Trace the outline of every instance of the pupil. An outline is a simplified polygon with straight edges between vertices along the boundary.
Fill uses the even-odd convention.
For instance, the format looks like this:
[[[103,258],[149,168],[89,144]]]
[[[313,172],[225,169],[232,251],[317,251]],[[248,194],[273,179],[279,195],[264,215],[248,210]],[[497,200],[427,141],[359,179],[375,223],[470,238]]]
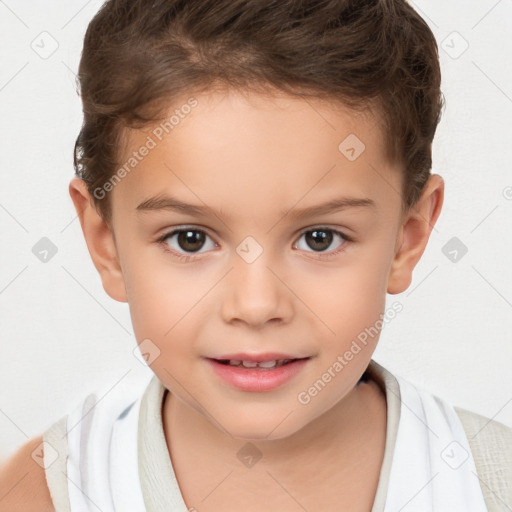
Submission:
[[[204,234],[198,231],[181,231],[178,235],[178,243],[182,249],[187,250],[194,251],[200,249],[204,241]],[[193,245],[197,243],[199,245]]]
[[[308,241],[308,245],[315,250],[323,250],[329,247],[332,242],[333,237],[332,232],[324,230],[314,230],[307,233],[306,234],[307,237],[310,238],[311,242]],[[310,233],[311,237],[308,237]]]

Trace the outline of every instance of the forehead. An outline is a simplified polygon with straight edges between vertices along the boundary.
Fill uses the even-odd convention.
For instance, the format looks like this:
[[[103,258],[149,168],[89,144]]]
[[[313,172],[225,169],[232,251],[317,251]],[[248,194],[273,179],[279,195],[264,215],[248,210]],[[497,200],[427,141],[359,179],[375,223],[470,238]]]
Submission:
[[[247,209],[249,199],[253,207],[267,200],[269,205],[276,204],[280,209],[300,203],[305,207],[331,192],[354,197],[374,197],[381,208],[389,201],[398,202],[401,176],[384,158],[383,137],[376,119],[370,112],[355,112],[340,104],[314,98],[296,98],[284,94],[264,95],[230,91],[207,93],[186,97],[170,106],[166,120],[140,130],[129,130],[120,164],[129,170],[112,191],[113,211],[117,207],[133,209],[151,196],[168,193],[190,202],[219,204],[229,214],[230,204],[234,210]]]

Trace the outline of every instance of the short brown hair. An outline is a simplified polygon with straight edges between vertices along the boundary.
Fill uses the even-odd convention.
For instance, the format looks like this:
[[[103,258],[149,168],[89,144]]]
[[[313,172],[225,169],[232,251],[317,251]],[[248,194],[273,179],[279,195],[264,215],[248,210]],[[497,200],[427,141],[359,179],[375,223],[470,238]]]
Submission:
[[[444,102],[440,87],[441,79],[437,43],[427,24],[405,0],[107,0],[87,27],[78,75],[78,84],[83,104],[84,121],[75,145],[74,164],[76,174],[86,182],[98,210],[108,223],[111,219],[111,206],[108,195],[100,199],[93,193],[113,176],[119,165],[122,137],[125,127],[141,127],[161,119],[171,103],[186,94],[211,90],[216,84],[240,90],[271,88],[293,95],[330,99],[356,109],[374,108],[380,122],[388,160],[401,168],[403,173],[402,206],[406,209],[415,204],[429,176],[432,164],[431,146]]]

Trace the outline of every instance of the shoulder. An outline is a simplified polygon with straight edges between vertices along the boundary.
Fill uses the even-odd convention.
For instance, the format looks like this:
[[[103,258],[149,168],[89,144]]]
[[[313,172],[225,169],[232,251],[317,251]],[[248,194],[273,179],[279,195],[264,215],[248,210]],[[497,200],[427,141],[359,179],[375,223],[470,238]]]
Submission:
[[[465,430],[473,456],[486,503],[491,504],[499,509],[505,504],[512,508],[512,428],[497,421],[458,407],[454,407]]]
[[[71,412],[53,423],[40,435],[29,440],[7,459],[0,461],[0,512],[69,512],[70,508],[70,500],[68,482],[68,469],[80,471],[80,447],[87,443],[100,443],[109,438],[103,435],[111,431],[113,423],[128,412],[135,401],[140,398],[141,392],[140,388],[102,392],[96,390],[77,401]],[[147,382],[141,391],[146,391]],[[100,456],[104,451],[97,450]]]
[[[31,511],[46,512],[54,512],[54,506],[46,480],[44,465],[43,434],[29,440],[7,459],[0,463],[0,486],[2,498],[0,502],[0,512],[27,512]]]
[[[489,428],[488,432],[499,433],[496,435],[501,435],[508,439],[512,438],[512,428],[505,425],[498,421],[468,410],[455,406],[454,408],[459,416],[464,422],[468,429],[476,435]]]
[[[458,407],[454,407],[462,423],[471,445],[484,447],[492,455],[498,455],[510,464],[512,470],[512,429],[502,423],[465,409]]]

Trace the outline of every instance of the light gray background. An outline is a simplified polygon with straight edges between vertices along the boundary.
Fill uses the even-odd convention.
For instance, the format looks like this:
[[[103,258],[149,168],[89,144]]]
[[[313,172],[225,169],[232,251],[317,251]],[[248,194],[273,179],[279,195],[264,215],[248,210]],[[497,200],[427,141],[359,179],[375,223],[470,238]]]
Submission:
[[[0,200],[1,263],[0,268],[0,458],[6,455],[68,413],[88,392],[117,385],[131,390],[153,375],[132,353],[136,347],[127,305],[112,300],[104,291],[88,253],[67,188],[73,175],[72,149],[81,124],[81,106],[74,83],[85,27],[102,3],[97,0],[24,1],[0,0],[0,167],[1,171]],[[446,106],[433,148],[433,172],[441,174],[446,182],[445,206],[424,256],[415,271],[413,283],[405,293],[388,297],[388,306],[398,299],[405,308],[383,331],[375,359],[394,372],[454,403],[512,426],[512,170],[512,0],[444,1],[418,0],[412,4],[430,25],[439,43]],[[43,264],[31,250],[45,236],[57,247],[57,253]],[[455,236],[468,248],[468,253],[452,262],[441,250]]]

